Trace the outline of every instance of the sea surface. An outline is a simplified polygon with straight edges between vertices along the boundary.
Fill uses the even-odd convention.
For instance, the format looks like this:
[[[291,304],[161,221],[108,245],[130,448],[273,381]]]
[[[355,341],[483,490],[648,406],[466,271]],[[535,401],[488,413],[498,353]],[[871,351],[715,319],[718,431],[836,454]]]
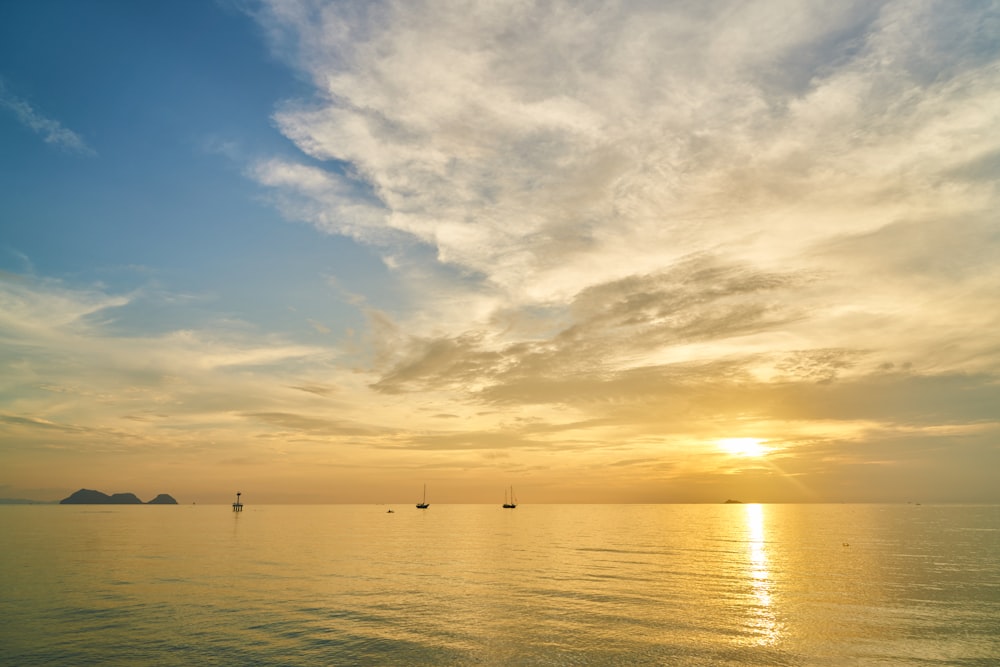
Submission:
[[[513,511],[494,506],[433,504],[428,508],[347,505],[247,506],[239,515],[226,506],[0,506],[0,665],[1000,665],[1000,506],[940,505],[521,505]]]

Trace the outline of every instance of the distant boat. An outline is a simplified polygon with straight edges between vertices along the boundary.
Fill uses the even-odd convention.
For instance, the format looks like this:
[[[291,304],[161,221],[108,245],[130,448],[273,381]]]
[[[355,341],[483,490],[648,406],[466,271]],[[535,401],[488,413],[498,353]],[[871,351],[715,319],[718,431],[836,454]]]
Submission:
[[[516,498],[514,494],[512,486],[511,485],[509,495],[509,501],[507,491],[505,488],[505,501],[502,508],[512,509],[517,507]]]
[[[423,491],[423,499],[420,503],[416,504],[416,508],[425,509],[429,507],[429,503],[426,502],[426,484],[424,484]]]

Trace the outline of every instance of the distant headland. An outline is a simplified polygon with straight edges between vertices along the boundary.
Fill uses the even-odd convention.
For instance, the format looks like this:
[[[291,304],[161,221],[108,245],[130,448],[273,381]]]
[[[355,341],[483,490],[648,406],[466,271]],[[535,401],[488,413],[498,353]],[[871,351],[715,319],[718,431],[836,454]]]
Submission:
[[[86,489],[80,489],[58,503],[60,504],[174,504],[178,504],[176,500],[168,494],[160,494],[147,503],[143,503],[134,493],[117,493],[109,495],[99,491]]]

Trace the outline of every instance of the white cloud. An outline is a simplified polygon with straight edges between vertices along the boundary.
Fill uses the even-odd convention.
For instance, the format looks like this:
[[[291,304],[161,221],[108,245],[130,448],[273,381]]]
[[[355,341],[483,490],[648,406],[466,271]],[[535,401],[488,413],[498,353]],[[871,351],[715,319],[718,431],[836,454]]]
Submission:
[[[0,277],[0,329],[8,338],[15,337],[26,341],[54,336],[55,332],[75,328],[79,330],[88,328],[86,318],[105,309],[125,305],[129,300],[128,296],[106,294],[98,290],[77,290],[66,288],[54,281],[40,281],[7,274]]]
[[[110,313],[128,304],[132,297],[108,294],[99,289],[69,288],[53,281],[0,280],[0,367],[0,401],[6,413],[30,420],[41,419],[79,430],[94,429],[117,430],[120,436],[130,432],[139,443],[150,429],[132,419],[130,415],[170,413],[172,428],[199,423],[206,431],[232,420],[231,414],[248,410],[272,410],[291,402],[289,386],[335,380],[336,372],[331,363],[336,354],[332,349],[298,344],[275,336],[257,335],[243,327],[222,324],[198,330],[161,331],[145,335],[116,335]]]
[[[833,5],[709,3],[700,8],[645,3],[553,4],[380,3],[360,12],[332,4],[280,2],[267,17],[269,27],[297,43],[296,61],[317,83],[317,97],[307,105],[289,105],[276,115],[278,126],[312,158],[347,162],[382,204],[379,216],[367,204],[353,210],[341,200],[351,189],[342,177],[312,167],[284,182],[318,207],[298,213],[325,229],[373,241],[358,230],[384,226],[405,232],[437,249],[439,259],[482,275],[520,302],[565,299],[587,285],[659,269],[694,251],[722,248],[734,255],[752,249],[779,262],[834,232],[867,231],[934,204],[941,192],[897,192],[924,187],[943,169],[997,150],[994,109],[998,79],[996,64],[951,58],[939,81],[914,68],[913,40],[925,39],[953,13],[950,6],[886,4],[880,14],[867,3]],[[948,23],[959,37],[974,21]]]
[[[915,289],[945,292],[952,286],[931,286],[902,265],[927,263],[935,249],[911,242],[895,248],[880,229],[906,228],[905,239],[941,228],[938,219],[966,220],[978,230],[957,242],[996,248],[997,238],[977,222],[996,208],[997,191],[982,170],[996,169],[1000,59],[983,35],[998,13],[986,7],[940,3],[676,3],[373,3],[357,6],[284,0],[259,16],[291,60],[317,83],[315,99],[286,104],[276,116],[279,128],[321,167],[271,164],[258,169],[258,180],[289,195],[284,210],[323,229],[384,247],[389,265],[407,277],[415,302],[410,312],[384,315],[421,340],[472,335],[480,348],[499,349],[525,333],[502,323],[534,321],[517,313],[523,307],[546,313],[550,328],[566,325],[566,306],[578,293],[629,278],[664,275],[703,252],[765,273],[779,271],[803,277],[782,300],[797,312],[777,335],[716,339],[701,354],[785,344],[797,348],[880,347],[865,327],[877,326],[884,339],[903,334],[912,347],[899,355],[926,353],[940,336],[912,334],[928,317],[925,301],[911,296]],[[956,311],[978,312],[997,274],[980,262],[978,272],[949,277],[967,285],[965,298],[950,305],[951,320],[990,325],[984,317],[958,317]],[[437,261],[457,267],[459,273],[443,273],[405,249],[405,236],[435,248]],[[863,257],[834,251],[852,239],[864,245]],[[973,338],[943,326],[935,330],[954,342]],[[869,262],[881,252],[896,257],[890,266]]]
[[[35,109],[27,102],[8,91],[4,83],[0,80],[0,108],[5,108],[13,114],[21,124],[35,133],[41,135],[44,142],[73,152],[85,155],[96,155],[95,151],[76,133],[65,127],[57,120],[47,117]]]

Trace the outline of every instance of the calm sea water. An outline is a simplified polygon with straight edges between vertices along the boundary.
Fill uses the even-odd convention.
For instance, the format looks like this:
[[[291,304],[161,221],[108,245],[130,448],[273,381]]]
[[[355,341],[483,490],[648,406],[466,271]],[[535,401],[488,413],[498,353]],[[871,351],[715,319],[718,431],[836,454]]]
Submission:
[[[1000,508],[993,506],[863,505],[521,505],[515,511],[480,505],[433,505],[427,510],[365,506],[247,506],[241,515],[224,506],[0,506],[0,665],[1000,665]]]

